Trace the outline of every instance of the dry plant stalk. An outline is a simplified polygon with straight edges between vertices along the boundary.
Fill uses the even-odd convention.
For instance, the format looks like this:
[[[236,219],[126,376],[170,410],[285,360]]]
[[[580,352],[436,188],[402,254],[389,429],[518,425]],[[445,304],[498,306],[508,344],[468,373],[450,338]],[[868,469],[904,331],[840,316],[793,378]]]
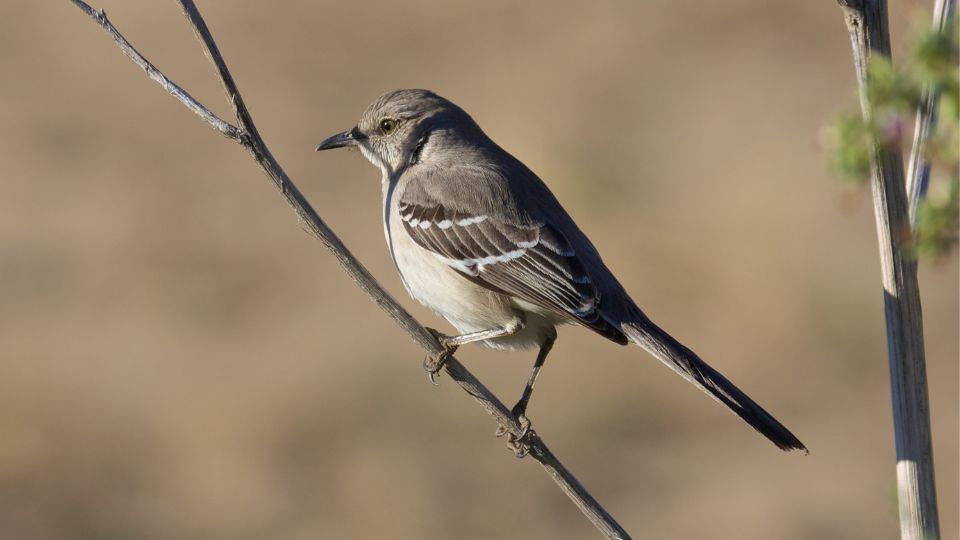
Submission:
[[[177,0],[203,47],[205,53],[213,64],[236,116],[237,126],[219,118],[162,73],[137,51],[108,20],[104,11],[97,11],[81,0],[70,0],[109,34],[124,54],[145,71],[147,75],[188,108],[225,136],[240,143],[261,167],[311,233],[334,255],[344,270],[364,292],[402,328],[418,344],[430,354],[436,355],[444,350],[438,341],[393,298],[386,292],[319,216],[275,159],[261,137],[218,48],[193,0]],[[630,539],[629,535],[552,453],[540,437],[531,430],[526,440],[530,446],[529,455],[538,461],[560,488],[577,506],[603,535],[611,539]],[[451,355],[444,365],[445,371],[455,381],[508,431],[516,437],[521,436],[522,428],[508,408],[459,362]]]
[[[906,185],[910,222],[912,226],[916,226],[918,210],[918,206],[924,195],[931,174],[931,163],[927,153],[927,142],[936,129],[937,117],[937,109],[940,97],[940,89],[933,84],[924,88],[917,111],[915,121],[915,131],[907,169]],[[936,0],[933,19],[933,27],[942,34],[947,28],[954,9],[955,0]]]
[[[880,252],[896,450],[899,512],[902,538],[906,540],[938,540],[939,532],[922,324],[922,315],[917,277],[917,260],[909,254],[912,235],[902,156],[899,147],[889,147],[875,141],[871,150],[871,184]],[[872,107],[867,89],[868,68],[873,54],[890,58],[890,43],[886,0],[837,0],[843,10],[852,45],[863,119],[870,120]],[[926,135],[918,139],[922,145]]]

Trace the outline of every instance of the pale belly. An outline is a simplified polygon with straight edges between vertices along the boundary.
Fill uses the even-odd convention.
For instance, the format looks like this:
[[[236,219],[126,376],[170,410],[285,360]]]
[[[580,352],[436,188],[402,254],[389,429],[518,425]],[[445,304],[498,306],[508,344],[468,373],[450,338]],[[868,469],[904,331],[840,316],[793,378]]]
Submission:
[[[462,334],[507,326],[520,320],[524,326],[515,334],[482,342],[486,346],[499,349],[525,349],[540,345],[549,337],[556,337],[555,327],[560,321],[553,320],[540,310],[503,294],[492,291],[474,283],[415,243],[395,218],[389,225],[390,231],[385,229],[388,244],[406,290],[414,298],[444,318]]]

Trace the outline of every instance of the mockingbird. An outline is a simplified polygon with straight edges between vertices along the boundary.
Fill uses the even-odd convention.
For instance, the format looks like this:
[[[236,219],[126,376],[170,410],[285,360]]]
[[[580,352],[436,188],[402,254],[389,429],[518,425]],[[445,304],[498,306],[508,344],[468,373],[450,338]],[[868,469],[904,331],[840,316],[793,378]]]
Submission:
[[[510,350],[540,348],[525,390],[512,410],[526,430],[530,426],[525,414],[536,378],[555,340],[557,324],[578,323],[619,344],[633,342],[732,411],[783,450],[807,450],[791,432],[716,370],[655,324],[634,303],[587,238],[544,183],[531,170],[491,140],[461,107],[427,90],[395,90],[380,96],[368,107],[355,127],[322,141],[316,150],[356,146],[382,173],[384,231],[391,256],[409,294],[450,322],[461,334],[449,337],[436,333],[448,353],[424,362],[432,380],[446,358],[459,346],[474,341],[495,349]]]

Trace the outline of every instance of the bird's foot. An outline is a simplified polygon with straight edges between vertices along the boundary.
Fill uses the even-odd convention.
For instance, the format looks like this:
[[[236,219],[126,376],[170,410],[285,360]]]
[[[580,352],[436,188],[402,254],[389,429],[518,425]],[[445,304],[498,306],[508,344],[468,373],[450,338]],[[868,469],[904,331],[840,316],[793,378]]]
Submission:
[[[532,424],[522,411],[513,410],[521,429],[520,435],[515,435],[508,430],[507,427],[501,424],[495,432],[495,437],[501,437],[507,434],[507,445],[515,454],[518,458],[522,458],[529,454],[533,437],[535,437],[535,431],[531,428]]]
[[[453,355],[459,346],[450,342],[451,338],[431,328],[426,328],[440,343],[443,346],[444,350],[437,354],[433,355],[428,355],[423,362],[423,368],[427,373],[429,381],[434,385],[438,384],[437,380],[439,373],[442,369],[448,358]]]

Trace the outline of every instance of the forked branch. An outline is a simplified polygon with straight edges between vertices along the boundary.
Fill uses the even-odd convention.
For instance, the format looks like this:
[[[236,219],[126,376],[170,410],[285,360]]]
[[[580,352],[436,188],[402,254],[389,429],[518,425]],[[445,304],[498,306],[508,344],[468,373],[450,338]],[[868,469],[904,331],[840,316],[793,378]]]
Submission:
[[[208,28],[192,0],[177,0],[214,67],[233,107],[238,125],[234,125],[218,117],[170,80],[138,52],[109,21],[103,11],[97,11],[81,0],[70,0],[107,31],[126,56],[146,71],[148,76],[223,135],[240,143],[250,153],[309,230],[336,258],[344,270],[365,293],[382,309],[418,344],[430,354],[442,353],[443,349],[439,342],[394,299],[380,285],[319,216],[274,158],[259,134],[234,80]],[[530,445],[529,455],[538,461],[558,485],[600,531],[608,538],[628,539],[629,535],[589,493],[552,453],[536,433],[531,432],[527,439]],[[446,373],[474,398],[513,436],[520,437],[523,430],[509,409],[459,362],[452,355],[444,365]]]

